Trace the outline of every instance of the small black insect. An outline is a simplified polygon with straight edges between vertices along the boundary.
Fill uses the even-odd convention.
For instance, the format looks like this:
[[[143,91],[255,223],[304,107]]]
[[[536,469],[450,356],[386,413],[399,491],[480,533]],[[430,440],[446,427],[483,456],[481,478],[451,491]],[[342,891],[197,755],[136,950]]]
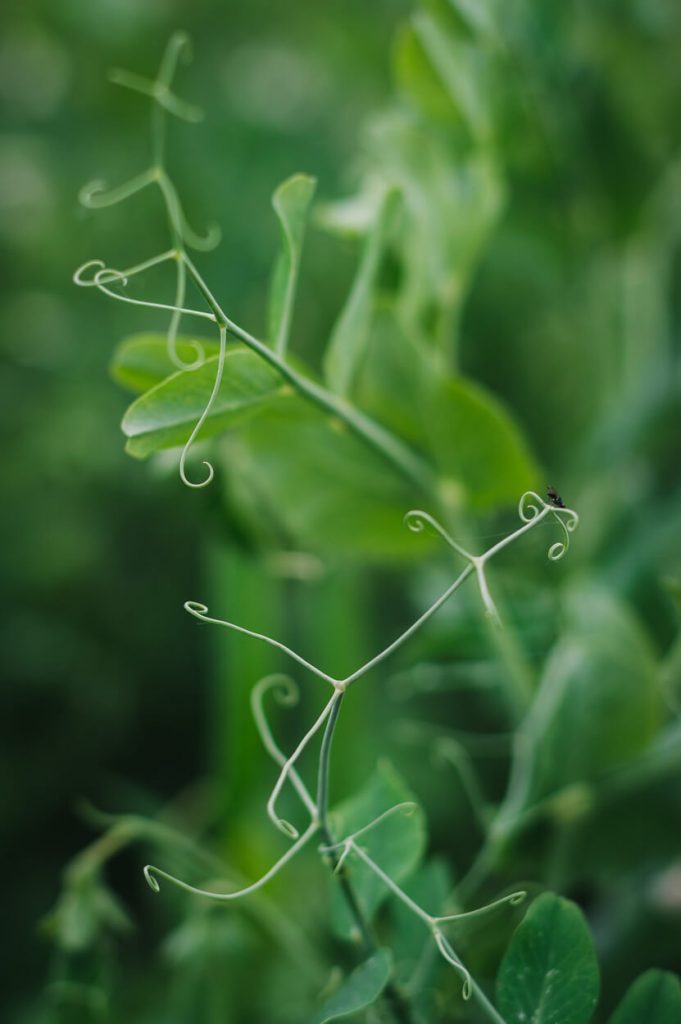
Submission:
[[[560,508],[564,508],[566,507],[561,496],[557,492],[552,486],[548,486],[547,491],[547,497],[550,503],[556,507]]]

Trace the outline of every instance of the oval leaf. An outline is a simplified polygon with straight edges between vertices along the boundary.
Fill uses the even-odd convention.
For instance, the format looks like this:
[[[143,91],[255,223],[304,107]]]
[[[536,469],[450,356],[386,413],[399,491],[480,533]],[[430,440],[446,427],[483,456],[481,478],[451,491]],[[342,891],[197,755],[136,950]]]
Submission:
[[[215,379],[218,356],[207,359],[198,369],[178,371],[145,393],[128,408],[122,422],[122,430],[129,439],[125,449],[132,455],[142,458],[158,450],[184,444],[207,404]],[[281,378],[261,357],[241,346],[235,346],[226,353],[221,386],[200,435],[203,438],[238,425],[262,409],[273,396],[282,390]]]
[[[143,333],[124,338],[116,348],[110,366],[110,373],[115,381],[134,393],[140,394],[152,388],[176,372],[178,368],[169,356],[167,339],[165,335],[156,333]],[[198,358],[197,343],[201,348],[206,358],[217,353],[219,345],[214,339],[194,338],[185,336],[176,338],[176,354],[183,363],[189,364]]]
[[[599,975],[596,957],[588,927],[580,910],[575,904],[547,892],[536,900],[515,932],[501,964],[497,985],[499,1010],[508,1024],[587,1024],[597,1002],[599,990]]]
[[[351,973],[339,990],[334,993],[312,1019],[311,1024],[321,1024],[344,1017],[350,1016],[369,1007],[378,999],[388,982],[392,971],[392,957],[389,950],[381,949]]]
[[[609,1024],[677,1024],[681,1019],[681,984],[675,974],[658,970],[649,970],[634,982],[611,1018]]]

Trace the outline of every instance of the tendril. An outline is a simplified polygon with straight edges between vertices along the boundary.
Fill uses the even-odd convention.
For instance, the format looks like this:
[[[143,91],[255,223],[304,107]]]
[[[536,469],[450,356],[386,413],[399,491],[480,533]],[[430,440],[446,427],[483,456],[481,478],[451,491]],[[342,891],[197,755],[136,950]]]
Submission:
[[[325,853],[331,852],[342,847],[347,847],[353,844],[358,837],[365,834],[374,828],[386,819],[397,814],[402,814],[405,816],[412,816],[418,809],[418,804],[413,801],[404,801],[386,810],[377,816],[364,826],[355,832],[341,840],[332,844],[320,847],[320,852]]]
[[[220,388],[223,374],[226,350],[226,328],[220,323],[219,328],[220,343],[215,380],[208,400],[202,413],[190,434],[180,457],[179,470],[180,476],[185,485],[197,489],[207,486],[212,480],[214,476],[214,470],[212,464],[204,459],[203,464],[207,467],[208,473],[204,480],[199,482],[190,481],[186,474],[185,465],[188,454],[203,425],[210,414],[211,410]]]
[[[96,180],[89,183],[80,190],[79,200],[82,205],[90,209],[99,209],[115,205],[140,191],[158,179],[158,168],[152,167],[115,188],[107,189],[106,183],[101,180]]]
[[[502,897],[474,910],[435,917],[434,919],[437,924],[448,923],[474,919],[484,915],[502,906],[508,905],[514,907],[523,903],[527,897],[527,892],[523,890],[519,890]]]
[[[167,111],[182,120],[192,123],[197,123],[203,120],[204,114],[201,108],[187,102],[176,96],[164,82],[157,79],[153,80],[129,71],[121,69],[112,69],[109,73],[109,81],[115,84],[150,97]]]
[[[404,516],[404,522],[409,529],[415,533],[425,532],[426,527],[429,527],[437,533],[445,542],[449,547],[465,558],[471,561],[473,560],[473,556],[454,540],[439,522],[429,514],[421,510],[411,510]]]
[[[435,927],[433,934],[436,944],[442,956],[448,962],[460,973],[463,978],[462,996],[467,1002],[470,998],[472,993],[472,979],[470,973],[456,955],[451,945],[439,929]]]
[[[248,895],[264,886],[289,862],[298,854],[309,841],[317,830],[317,824],[313,822],[289,849],[275,863],[260,879],[248,886],[230,893],[222,893],[203,889],[193,886],[153,865],[145,865],[144,870],[144,876],[150,888],[157,894],[160,890],[159,879],[166,881],[179,888],[192,894],[206,897],[218,901],[232,901]]]
[[[299,701],[299,690],[297,684],[288,675],[276,674],[264,678],[257,683],[251,692],[251,707],[256,727],[266,750],[277,764],[283,767],[286,762],[286,757],[276,743],[264,710],[264,698],[269,691],[281,705],[288,707],[294,706]],[[317,816],[317,809],[315,803],[295,767],[291,766],[288,773],[292,784],[314,821]]]
[[[550,560],[555,561],[561,559],[569,548],[570,542],[570,534],[575,531],[579,523],[579,518],[577,513],[570,509],[551,509],[553,517],[559,525],[564,535],[565,540],[554,543],[549,549],[548,556]],[[563,517],[567,514],[566,518]]]

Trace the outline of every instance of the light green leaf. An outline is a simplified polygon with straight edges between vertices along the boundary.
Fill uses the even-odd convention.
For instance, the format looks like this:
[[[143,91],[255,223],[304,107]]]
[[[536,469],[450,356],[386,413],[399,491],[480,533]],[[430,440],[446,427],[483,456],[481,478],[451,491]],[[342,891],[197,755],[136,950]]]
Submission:
[[[418,806],[410,815],[399,813],[389,816],[361,837],[361,846],[383,871],[398,884],[408,878],[419,865],[424,851],[426,838],[424,816]],[[381,761],[365,788],[335,808],[332,817],[333,834],[339,840],[363,827],[389,808],[402,802],[415,800],[413,795],[396,771],[389,763]],[[390,893],[385,885],[369,867],[355,857],[349,857],[345,864],[361,906],[369,920]],[[347,936],[353,933],[353,923],[336,885],[333,890],[332,921],[339,934]]]
[[[394,192],[388,192],[380,206],[372,228],[366,239],[355,278],[345,305],[333,329],[324,359],[325,378],[330,389],[344,396],[348,395],[365,349],[374,307],[376,284],[391,217],[398,199]]]
[[[171,375],[177,372],[178,368],[169,357],[166,336],[158,333],[141,333],[123,339],[115,350],[110,366],[110,373],[115,381],[135,393],[140,394],[150,389]],[[181,361],[188,364],[196,360],[198,356],[196,345],[200,345],[205,357],[216,354],[219,346],[217,340],[179,336],[176,340],[176,352]]]
[[[496,398],[480,386],[463,378],[438,378],[432,385],[430,395],[425,402],[426,418],[425,427],[436,462],[462,503],[477,509],[488,509],[505,503],[516,502],[519,494],[537,486],[538,470],[519,429],[511,415]]]
[[[344,1017],[351,1016],[369,1007],[378,999],[390,979],[392,968],[392,956],[389,950],[381,949],[351,973],[338,991],[329,998],[311,1020],[311,1024],[321,1024]]]
[[[609,1024],[677,1024],[681,1019],[681,985],[677,976],[671,973],[658,970],[649,970],[640,976],[631,986],[620,1004],[610,1019]]]
[[[272,203],[280,224],[282,248],[275,265],[269,298],[268,333],[270,344],[278,354],[284,355],[288,344],[307,217],[316,186],[316,179],[302,174],[296,174],[282,183],[273,194]]]
[[[125,449],[132,455],[142,458],[158,450],[184,444],[206,405],[214,383],[217,367],[217,355],[207,359],[198,369],[178,371],[139,397],[127,410],[122,421],[123,432],[129,439]],[[203,438],[238,425],[262,410],[273,397],[282,390],[281,377],[258,356],[242,346],[233,346],[226,354],[222,382],[208,418],[201,432]]]
[[[587,1024],[597,1003],[599,991],[599,972],[594,948],[586,921],[576,904],[546,892],[536,900],[515,932],[502,961],[497,982],[498,1007],[507,1024]]]
[[[368,559],[418,558],[423,556],[422,536],[411,535],[403,525],[404,514],[420,497],[382,457],[367,447],[342,424],[294,395],[278,399],[242,430],[230,437],[226,457],[241,486],[247,487],[278,521],[279,529],[304,549],[328,553],[336,559],[353,555]]]

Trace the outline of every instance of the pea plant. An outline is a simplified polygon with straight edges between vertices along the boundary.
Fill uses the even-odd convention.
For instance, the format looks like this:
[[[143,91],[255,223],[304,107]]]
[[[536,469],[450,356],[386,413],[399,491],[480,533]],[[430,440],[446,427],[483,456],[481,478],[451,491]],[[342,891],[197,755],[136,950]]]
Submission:
[[[487,392],[451,371],[462,292],[503,203],[503,185],[489,148],[485,109],[470,110],[476,148],[453,167],[448,146],[422,123],[392,114],[376,128],[363,191],[353,205],[329,205],[318,214],[329,226],[353,231],[365,239],[355,279],[323,357],[323,381],[290,350],[306,223],[316,182],[302,173],[287,179],[273,194],[282,240],[270,287],[267,338],[263,341],[230,318],[191,253],[208,251],[220,241],[216,227],[198,235],[190,225],[166,161],[167,117],[197,123],[202,113],[174,92],[174,77],[189,40],[180,32],[171,37],[154,80],[116,70],[110,79],[151,101],[151,165],[120,186],[93,181],[79,197],[89,210],[117,206],[144,190],[158,190],[167,220],[168,248],[118,269],[92,259],[75,272],[75,284],[167,316],[165,334],[134,336],[119,347],[112,366],[117,379],[140,393],[122,420],[129,453],[137,457],[179,448],[179,477],[189,488],[226,487],[233,500],[246,488],[246,508],[269,507],[296,544],[391,557],[404,551],[400,522],[421,539],[420,554],[445,546],[460,567],[414,622],[350,674],[335,676],[273,635],[212,614],[205,603],[189,599],[183,607],[194,619],[274,649],[299,667],[323,694],[308,722],[300,712],[294,749],[283,749],[269,716],[268,698],[292,708],[299,699],[298,683],[288,674],[269,674],[253,687],[250,706],[263,747],[279,769],[265,809],[289,846],[257,880],[233,886],[194,884],[166,870],[162,860],[143,869],[155,894],[173,886],[202,901],[258,903],[263,888],[311,846],[333,877],[339,932],[353,943],[358,964],[326,990],[309,1019],[321,1022],[364,1012],[367,1019],[413,1022],[435,1019],[431,994],[439,963],[462,979],[448,1019],[517,1024],[586,1024],[598,1017],[599,969],[587,923],[576,904],[546,890],[534,899],[503,954],[494,992],[459,950],[471,944],[469,929],[524,902],[530,889],[498,884],[498,870],[515,842],[541,820],[564,823],[592,811],[628,778],[607,768],[589,784],[560,779],[556,709],[566,697],[575,649],[560,651],[536,688],[527,684],[501,602],[495,601],[491,562],[548,524],[560,532],[547,549],[550,563],[561,561],[580,519],[553,488],[539,494],[537,469],[511,416]],[[483,829],[483,843],[464,877],[450,892],[422,861],[424,838],[423,811],[396,774],[384,766],[357,796],[330,810],[334,735],[356,684],[371,686],[388,661],[422,636],[424,628],[470,579],[477,589],[477,609],[508,681],[506,699],[517,718],[507,793],[493,809],[481,795],[474,768],[455,743],[446,746]],[[106,859],[134,838],[146,838],[164,848],[192,843],[158,822],[91,814],[107,828],[106,836],[73,862],[67,875],[67,897],[97,876]],[[611,1024],[669,1024],[681,1014],[681,989],[672,974],[650,970],[635,982],[610,1020]],[[429,57],[431,74],[447,87],[446,32],[435,9],[415,19],[404,52]],[[515,494],[520,522],[477,554],[469,512],[507,505]],[[172,268],[173,297],[163,302],[131,294],[129,282],[159,268]],[[437,205],[457,202],[467,220],[455,240]],[[642,754],[650,771],[664,770],[670,756],[667,739]],[[402,274],[391,290],[382,285],[386,259],[398,253]],[[212,436],[217,444],[201,471],[191,467],[192,454]],[[215,338],[181,335],[182,323],[189,320],[210,324]],[[403,922],[399,935],[377,913],[388,898]],[[285,792],[298,798],[298,814],[285,816],[280,807]],[[193,851],[212,877],[221,871],[208,855]],[[301,764],[317,744],[318,752],[310,777]],[[100,901],[99,916],[114,921],[115,911]],[[280,937],[292,925],[276,917]],[[486,903],[475,898],[497,882]],[[398,340],[403,351],[385,353]]]

